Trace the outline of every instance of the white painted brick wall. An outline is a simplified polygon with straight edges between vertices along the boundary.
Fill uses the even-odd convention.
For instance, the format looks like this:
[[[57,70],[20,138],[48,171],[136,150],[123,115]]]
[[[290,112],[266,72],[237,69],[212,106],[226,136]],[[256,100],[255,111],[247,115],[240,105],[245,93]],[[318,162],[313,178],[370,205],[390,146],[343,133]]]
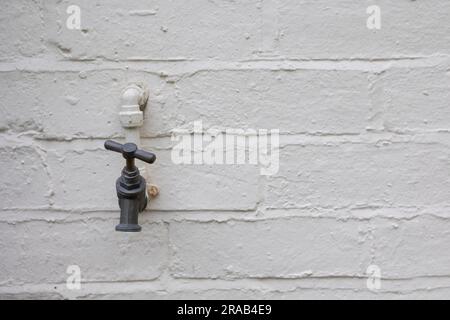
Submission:
[[[239,1],[90,1],[1,0],[0,27],[0,298],[338,298],[450,298],[450,21],[450,2],[445,0],[426,1],[388,0],[291,1],[271,0]],[[144,147],[157,153],[157,163],[148,166],[150,182],[159,186],[160,194],[140,217],[143,232],[135,234],[114,232],[119,215],[114,183],[124,163],[121,158],[102,149],[106,138],[121,139],[123,135],[118,116],[120,93],[129,81],[143,81],[151,90],[142,133]],[[175,165],[171,159],[171,130],[198,119],[206,126],[281,130],[279,171],[271,176],[261,176],[258,168],[251,165]],[[81,290],[66,289],[68,265],[80,265],[83,281]],[[382,22],[381,30],[368,30],[366,7],[380,5]],[[81,7],[81,30],[69,30],[66,26],[68,5]],[[373,264],[381,269],[381,289],[368,290],[366,269]]]

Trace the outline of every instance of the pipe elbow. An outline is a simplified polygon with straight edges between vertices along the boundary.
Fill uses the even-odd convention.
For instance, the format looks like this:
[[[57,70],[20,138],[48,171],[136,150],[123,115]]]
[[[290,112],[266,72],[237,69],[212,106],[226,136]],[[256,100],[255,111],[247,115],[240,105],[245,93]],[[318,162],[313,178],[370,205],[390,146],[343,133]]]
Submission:
[[[122,92],[120,112],[119,113],[120,121],[123,127],[128,128],[137,127],[142,126],[143,122],[143,111],[147,103],[148,97],[148,90],[141,84],[137,84],[133,83],[128,85]]]
[[[143,99],[145,95],[144,93],[145,89],[141,85],[133,83],[131,84],[130,84],[122,91],[122,95],[121,99],[122,105],[138,105],[140,106],[144,104],[144,103]]]

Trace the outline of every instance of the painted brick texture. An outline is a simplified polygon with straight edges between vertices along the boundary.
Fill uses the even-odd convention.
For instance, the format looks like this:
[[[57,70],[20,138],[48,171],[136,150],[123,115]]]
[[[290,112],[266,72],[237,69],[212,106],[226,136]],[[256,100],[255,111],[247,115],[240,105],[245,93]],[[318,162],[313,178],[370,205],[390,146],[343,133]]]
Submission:
[[[0,17],[0,258],[0,298],[95,299],[119,298],[316,299],[446,299],[450,298],[450,25],[450,1],[427,1],[290,1],[272,0],[238,1],[87,1],[18,1],[3,2]],[[122,158],[103,149],[104,139],[123,141],[124,133],[118,116],[121,92],[129,82],[145,82],[150,94],[141,133],[142,147],[157,153],[157,163],[146,166],[149,182],[158,186],[160,193],[140,216],[141,233],[131,234],[114,232],[119,215],[114,183],[124,163]],[[279,170],[270,176],[261,175],[258,166],[247,164],[175,164],[172,158],[174,130],[200,120],[205,128],[279,129]],[[81,290],[70,290],[66,285],[68,266],[79,265],[82,279]],[[377,4],[381,10],[381,29],[368,30],[366,8]],[[81,7],[81,30],[70,30],[66,24],[70,4]],[[381,271],[381,288],[368,288],[368,268],[375,266]]]

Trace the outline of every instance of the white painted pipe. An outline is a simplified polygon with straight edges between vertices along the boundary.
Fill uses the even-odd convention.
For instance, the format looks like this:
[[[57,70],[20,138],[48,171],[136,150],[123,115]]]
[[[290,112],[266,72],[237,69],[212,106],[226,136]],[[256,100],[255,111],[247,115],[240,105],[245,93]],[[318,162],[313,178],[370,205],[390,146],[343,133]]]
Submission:
[[[132,83],[127,86],[122,92],[121,103],[119,114],[120,121],[125,133],[125,143],[130,142],[135,144],[139,147],[141,147],[140,128],[143,124],[145,107],[148,99],[148,91],[142,84]],[[143,177],[146,178],[146,169],[144,165],[138,166],[138,167]]]

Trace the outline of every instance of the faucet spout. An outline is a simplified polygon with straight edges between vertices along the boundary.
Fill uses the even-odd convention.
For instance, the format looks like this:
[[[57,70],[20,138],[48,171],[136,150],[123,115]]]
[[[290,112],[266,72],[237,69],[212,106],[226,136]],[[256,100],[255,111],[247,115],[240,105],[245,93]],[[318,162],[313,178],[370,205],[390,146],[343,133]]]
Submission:
[[[116,226],[115,230],[125,232],[141,232],[141,227],[138,223],[139,204],[137,201],[129,199],[119,199],[119,205],[121,210],[120,219],[120,223]]]

